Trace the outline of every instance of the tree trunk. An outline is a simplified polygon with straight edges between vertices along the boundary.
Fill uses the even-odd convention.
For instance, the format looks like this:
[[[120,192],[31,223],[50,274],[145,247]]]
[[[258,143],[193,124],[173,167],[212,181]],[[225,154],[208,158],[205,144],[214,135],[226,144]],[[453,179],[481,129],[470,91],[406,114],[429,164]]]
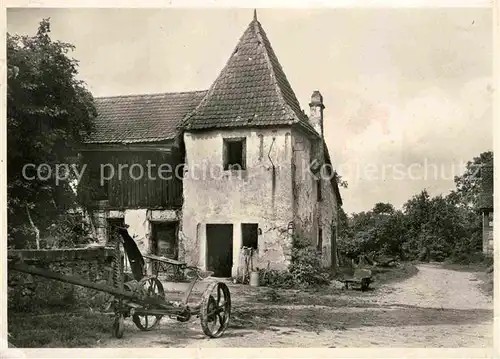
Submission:
[[[40,249],[40,232],[39,230],[34,223],[32,219],[28,205],[27,204],[25,205],[28,218],[31,226],[35,234],[36,246],[37,249]]]

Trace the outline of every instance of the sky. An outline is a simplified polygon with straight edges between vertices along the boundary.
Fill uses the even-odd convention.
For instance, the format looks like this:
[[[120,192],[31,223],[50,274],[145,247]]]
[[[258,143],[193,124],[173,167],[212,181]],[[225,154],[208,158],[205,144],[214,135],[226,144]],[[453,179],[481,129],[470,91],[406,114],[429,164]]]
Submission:
[[[264,28],[302,107],[308,113],[311,93],[317,89],[323,94],[325,106],[325,137],[334,165],[348,185],[348,189],[340,188],[345,211],[349,213],[370,210],[376,202],[390,202],[397,208],[425,188],[431,195],[446,194],[454,188],[453,176],[462,174],[466,162],[484,151],[493,150],[492,117],[493,70],[492,11],[486,8],[452,9],[448,8],[330,9],[258,9],[258,18]],[[76,47],[71,56],[79,61],[79,78],[85,81],[93,96],[103,96],[199,90],[208,89],[223,67],[253,16],[253,9],[25,9],[7,9],[7,31],[13,34],[35,34],[41,18],[51,17],[52,39],[71,43]]]

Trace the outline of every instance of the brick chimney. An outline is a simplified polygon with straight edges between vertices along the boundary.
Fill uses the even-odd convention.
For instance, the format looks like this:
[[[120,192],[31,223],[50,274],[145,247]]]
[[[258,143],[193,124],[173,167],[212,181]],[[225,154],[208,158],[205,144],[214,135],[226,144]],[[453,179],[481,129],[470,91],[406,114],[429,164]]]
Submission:
[[[320,92],[317,90],[312,93],[311,97],[311,101],[309,105],[310,107],[310,112],[309,121],[316,131],[320,134],[322,138],[324,137],[323,126],[323,111],[325,107],[323,103],[323,98]]]

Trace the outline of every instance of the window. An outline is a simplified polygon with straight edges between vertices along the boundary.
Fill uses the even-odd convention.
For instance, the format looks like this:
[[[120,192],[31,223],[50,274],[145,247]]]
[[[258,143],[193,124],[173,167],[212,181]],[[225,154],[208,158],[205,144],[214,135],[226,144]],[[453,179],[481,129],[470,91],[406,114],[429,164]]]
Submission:
[[[232,138],[230,139],[224,139],[224,170],[242,170],[246,169],[246,140],[243,138]]]
[[[242,236],[242,247],[248,247],[252,248],[256,250],[258,247],[258,224],[243,223],[241,226]]]
[[[317,249],[321,254],[322,250],[322,228],[318,228],[318,236],[317,245]]]
[[[316,180],[317,197],[317,200],[318,202],[322,200],[321,184],[321,180]]]
[[[151,245],[152,253],[160,256],[164,256],[171,259],[178,260],[178,239],[177,235],[178,227],[178,222],[152,222],[151,241]]]

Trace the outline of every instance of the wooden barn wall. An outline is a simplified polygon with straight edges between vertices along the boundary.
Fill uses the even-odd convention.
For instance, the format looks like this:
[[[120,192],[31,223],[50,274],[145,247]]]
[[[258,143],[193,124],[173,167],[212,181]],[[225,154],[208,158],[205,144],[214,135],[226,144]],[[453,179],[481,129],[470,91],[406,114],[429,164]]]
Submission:
[[[115,171],[113,178],[108,183],[108,196],[109,206],[113,208],[179,208],[182,204],[182,180],[176,179],[174,173],[165,173],[162,175],[172,177],[167,180],[159,178],[158,173],[159,166],[166,163],[170,164],[173,170],[180,161],[174,161],[173,157],[161,152],[145,152],[141,151],[133,152],[128,151],[126,152],[109,152],[93,153],[87,156],[90,160],[89,166],[95,167],[90,172],[100,171],[100,164],[111,164]],[[136,165],[131,177],[129,170],[133,164],[141,165],[145,174],[139,178],[140,171]],[[151,171],[152,175],[149,179],[147,167],[148,159],[153,165]],[[120,164],[122,166],[121,179],[119,175]]]

